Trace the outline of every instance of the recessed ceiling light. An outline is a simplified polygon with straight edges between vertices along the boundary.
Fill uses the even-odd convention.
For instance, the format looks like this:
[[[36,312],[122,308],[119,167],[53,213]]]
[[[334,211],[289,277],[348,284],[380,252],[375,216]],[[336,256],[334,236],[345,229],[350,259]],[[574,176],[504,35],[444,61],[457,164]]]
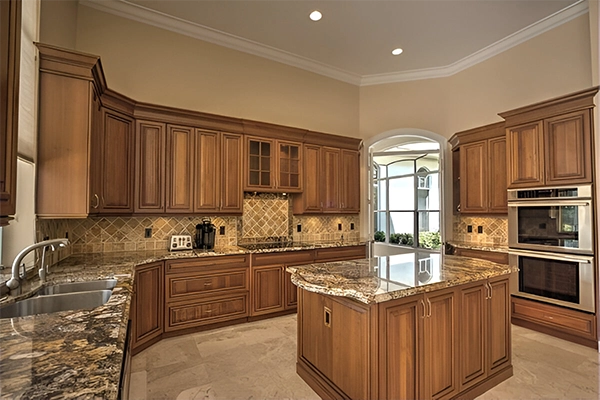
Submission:
[[[403,49],[399,48],[395,48],[397,49],[392,50],[392,54],[396,56],[396,55],[400,55],[403,51]]]
[[[309,16],[312,21],[319,21],[322,17],[322,13],[316,10],[312,12],[311,12]]]

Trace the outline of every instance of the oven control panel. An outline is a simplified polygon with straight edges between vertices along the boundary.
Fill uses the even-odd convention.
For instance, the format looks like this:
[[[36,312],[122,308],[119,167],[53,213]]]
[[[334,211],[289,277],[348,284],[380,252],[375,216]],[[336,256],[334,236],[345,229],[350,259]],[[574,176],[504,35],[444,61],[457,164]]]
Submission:
[[[186,250],[192,250],[192,242],[191,235],[173,235],[170,240],[169,251]]]

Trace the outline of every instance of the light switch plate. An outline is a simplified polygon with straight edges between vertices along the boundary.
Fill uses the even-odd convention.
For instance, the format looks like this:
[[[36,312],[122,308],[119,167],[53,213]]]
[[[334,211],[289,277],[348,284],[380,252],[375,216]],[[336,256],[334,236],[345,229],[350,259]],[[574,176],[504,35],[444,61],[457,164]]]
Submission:
[[[170,240],[169,251],[188,250],[192,250],[192,244],[191,235],[173,235]]]

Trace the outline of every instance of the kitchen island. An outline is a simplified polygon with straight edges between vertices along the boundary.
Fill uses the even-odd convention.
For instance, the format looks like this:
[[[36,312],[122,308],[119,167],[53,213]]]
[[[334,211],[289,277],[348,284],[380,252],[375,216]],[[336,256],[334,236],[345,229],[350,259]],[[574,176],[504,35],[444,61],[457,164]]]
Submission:
[[[313,264],[288,268],[293,283],[298,286],[298,347],[297,372],[323,399],[431,399],[474,398],[512,375],[511,352],[509,275],[514,271],[510,266],[472,258],[416,252],[407,254],[360,260]]]

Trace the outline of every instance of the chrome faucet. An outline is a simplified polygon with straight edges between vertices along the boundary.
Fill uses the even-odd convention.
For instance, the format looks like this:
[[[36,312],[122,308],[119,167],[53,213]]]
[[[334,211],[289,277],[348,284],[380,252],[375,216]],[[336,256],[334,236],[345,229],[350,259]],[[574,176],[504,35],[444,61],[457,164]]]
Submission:
[[[25,248],[18,253],[13,262],[12,267],[12,275],[11,280],[7,281],[6,285],[9,289],[14,290],[20,286],[20,282],[19,267],[24,257],[32,251],[39,248],[43,248],[42,267],[44,269],[46,247],[51,246],[53,250],[55,249],[54,245],[57,245],[59,247],[66,247],[69,243],[69,239],[51,239],[30,245]],[[45,278],[45,272],[44,275]]]

